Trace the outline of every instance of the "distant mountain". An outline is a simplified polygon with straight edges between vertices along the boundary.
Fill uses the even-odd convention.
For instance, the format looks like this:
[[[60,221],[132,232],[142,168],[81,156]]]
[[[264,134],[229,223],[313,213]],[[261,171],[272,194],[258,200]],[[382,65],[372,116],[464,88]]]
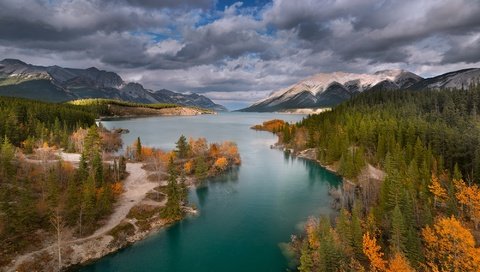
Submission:
[[[202,95],[196,93],[186,94],[178,93],[165,89],[160,90],[151,92],[153,97],[160,101],[165,101],[171,103],[179,104],[187,106],[194,106],[203,108],[210,109],[217,111],[227,111],[227,109],[223,106],[215,103],[208,98]]]
[[[91,98],[104,98],[117,99],[134,102],[147,103],[173,103],[186,106],[193,106],[210,109],[218,111],[223,111],[228,110],[223,106],[215,103],[206,97],[198,94],[186,94],[178,93],[166,90],[154,91],[146,89],[140,84],[125,82],[117,73],[100,70],[94,67],[86,69],[81,69],[65,68],[57,66],[47,66],[49,67],[31,65],[16,59],[5,59],[0,62],[0,95],[20,97],[52,102],[62,102],[76,99]]]
[[[425,79],[415,84],[410,88],[414,89],[446,89],[444,88],[460,89],[467,88],[471,84],[480,84],[480,68],[470,68],[451,72],[447,73],[434,77]]]
[[[372,89],[402,89],[407,88],[423,80],[420,76],[404,70],[385,70],[370,74],[360,74],[339,72],[331,73],[321,73],[301,81],[285,89],[282,89],[255,103],[251,106],[240,111],[267,112],[299,108],[328,107],[336,105],[348,99],[361,92]]]
[[[434,77],[425,79],[413,73],[403,70],[387,70],[379,71],[373,74],[359,74],[339,72],[331,73],[321,73],[301,81],[287,88],[273,93],[266,98],[259,101],[240,111],[266,112],[302,108],[310,108],[331,107],[351,98],[355,95],[364,91],[371,90],[385,90],[408,89],[414,90],[433,89],[444,89],[446,88],[457,89],[467,88],[470,84],[480,84],[480,68],[470,68],[447,73]]]

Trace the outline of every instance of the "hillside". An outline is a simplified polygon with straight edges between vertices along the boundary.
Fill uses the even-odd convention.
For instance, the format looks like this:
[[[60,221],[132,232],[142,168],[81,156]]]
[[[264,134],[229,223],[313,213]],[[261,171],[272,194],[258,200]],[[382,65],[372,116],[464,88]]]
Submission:
[[[479,227],[480,221],[479,181],[480,177],[480,131],[477,110],[480,106],[480,86],[471,86],[462,90],[390,90],[365,92],[329,111],[316,115],[312,115],[295,125],[284,124],[282,128],[275,128],[281,146],[316,161],[345,178],[342,186],[329,192],[335,200],[331,203],[340,210],[336,218],[310,218],[305,225],[305,233],[302,237],[293,236],[291,246],[300,271],[328,271],[321,267],[348,267],[347,271],[480,271]],[[375,259],[381,269],[371,269]]]
[[[452,88],[457,89],[467,88],[470,84],[480,81],[480,69],[465,69],[430,78],[425,79],[413,73],[403,70],[387,70],[379,71],[373,74],[360,74],[339,72],[318,74],[301,81],[287,88],[275,92],[265,98],[240,111],[263,112],[280,111],[288,109],[309,108],[328,108],[339,104],[365,91],[374,90],[405,90],[410,89],[415,90]]]
[[[5,59],[0,62],[0,95],[5,96],[11,96],[27,98],[51,102],[63,102],[77,99],[92,98],[97,98],[114,99],[133,102],[144,103],[169,103],[187,106],[192,106],[220,111],[224,111],[227,109],[221,105],[215,103],[206,97],[198,94],[186,94],[178,93],[166,90],[154,91],[146,89],[139,83],[125,82],[117,73],[100,70],[94,67],[86,69],[81,69],[65,68],[57,66],[36,66],[14,59]]]
[[[181,106],[174,104],[145,104],[109,99],[84,99],[80,100],[69,101],[67,104],[76,105],[95,113],[100,117],[121,117],[165,115],[193,115],[208,114],[215,113],[211,110],[198,108],[199,107],[191,107]]]

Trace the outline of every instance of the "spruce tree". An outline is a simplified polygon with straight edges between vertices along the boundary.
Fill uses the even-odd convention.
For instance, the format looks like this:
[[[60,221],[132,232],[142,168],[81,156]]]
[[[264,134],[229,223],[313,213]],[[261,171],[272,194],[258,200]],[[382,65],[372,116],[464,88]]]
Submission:
[[[182,134],[176,143],[176,152],[179,158],[182,159],[186,158],[188,155],[189,147],[185,136],[183,135]]]
[[[137,161],[141,161],[142,159],[142,146],[141,142],[140,137],[137,137],[137,139],[135,143],[135,157]]]
[[[207,178],[208,172],[208,167],[206,163],[204,158],[201,156],[196,159],[195,172],[195,176],[198,181],[201,181]]]
[[[391,221],[390,238],[389,240],[392,251],[402,253],[406,252],[406,231],[404,219],[399,206],[396,205],[392,213]]]
[[[167,218],[175,220],[180,218],[182,213],[180,203],[181,199],[181,192],[177,180],[178,176],[176,168],[172,156],[169,162],[168,169],[168,173],[167,196],[167,201],[165,211]]]

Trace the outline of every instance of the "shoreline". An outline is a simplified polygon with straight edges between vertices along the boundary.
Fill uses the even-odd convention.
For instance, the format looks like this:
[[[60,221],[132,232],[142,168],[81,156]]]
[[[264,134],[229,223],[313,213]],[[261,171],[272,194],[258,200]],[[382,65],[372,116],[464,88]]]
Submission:
[[[62,266],[60,271],[73,271],[81,267],[94,262],[106,256],[116,252],[150,236],[167,227],[189,216],[199,214],[195,208],[183,205],[181,209],[185,212],[181,217],[174,220],[162,218],[159,213],[160,209],[166,205],[166,197],[160,201],[155,201],[149,198],[148,194],[155,193],[158,187],[166,185],[166,180],[152,182],[148,180],[149,171],[143,169],[143,163],[126,163],[130,174],[124,181],[124,191],[115,204],[114,212],[105,219],[106,223],[99,227],[91,234],[85,237],[79,237],[69,236],[68,240],[62,241]],[[2,271],[58,271],[58,261],[55,256],[58,252],[56,243],[51,243],[50,237],[46,245],[33,251],[21,253],[13,258],[8,266],[4,266]],[[158,212],[147,217],[145,221],[140,220],[133,215],[132,210],[147,207]],[[80,159],[79,154],[67,153],[61,153],[60,157],[75,164]],[[188,186],[190,189],[196,185],[191,179]],[[69,234],[71,229],[64,229],[65,234]]]
[[[352,204],[352,196],[357,188],[362,188],[362,182],[355,182],[340,175],[334,165],[326,165],[320,162],[317,158],[317,152],[315,148],[308,148],[301,151],[297,151],[285,147],[284,145],[277,142],[270,147],[281,150],[285,152],[289,152],[292,156],[314,162],[329,172],[341,178],[342,184],[340,188],[332,188],[329,192],[333,199],[332,204],[332,208],[338,209],[339,206]],[[355,179],[360,180],[360,178],[368,180],[370,182],[382,182],[385,177],[385,172],[367,163],[363,170],[358,175]]]
[[[129,175],[124,181],[124,191],[115,204],[113,213],[106,219],[106,223],[100,226],[90,235],[78,238],[71,235],[70,229],[64,229],[65,233],[70,235],[67,240],[61,242],[62,252],[62,268],[58,269],[58,259],[54,256],[58,255],[57,244],[48,238],[44,247],[15,256],[7,266],[3,267],[1,271],[76,271],[81,268],[117,252],[151,236],[168,227],[183,220],[188,217],[198,215],[199,211],[196,207],[183,203],[181,207],[183,213],[181,217],[173,219],[162,218],[161,209],[166,205],[167,197],[160,188],[167,185],[167,180],[150,181],[148,177],[152,172],[143,168],[143,163],[128,162],[127,167]],[[80,159],[80,154],[63,153],[57,154],[64,160],[76,164]],[[186,184],[189,189],[195,188],[199,184],[194,177],[188,177]],[[164,195],[159,199],[153,199],[150,195],[158,193]],[[236,167],[232,166],[219,173],[220,175]]]
[[[133,114],[121,115],[105,116],[101,116],[94,121],[109,121],[113,120],[130,119],[140,118],[155,117],[170,117],[185,116],[189,116],[210,115],[217,115],[218,113],[214,111],[208,112],[210,111],[197,111],[199,112],[189,113],[164,113],[142,114]]]

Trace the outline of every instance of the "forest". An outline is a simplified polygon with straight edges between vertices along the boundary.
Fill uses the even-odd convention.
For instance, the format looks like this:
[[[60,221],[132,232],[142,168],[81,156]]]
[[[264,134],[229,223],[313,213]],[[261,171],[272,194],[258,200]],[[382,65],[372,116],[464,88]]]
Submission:
[[[305,227],[305,236],[294,236],[291,243],[300,271],[480,271],[479,225],[480,221],[480,126],[477,110],[480,106],[480,86],[471,86],[463,90],[381,91],[366,92],[328,112],[309,116],[297,124],[286,124],[274,127],[283,146],[299,151],[310,148],[316,151],[318,161],[343,176],[345,180],[342,190],[344,200],[338,214],[332,217],[310,218]],[[364,176],[371,168],[381,170],[386,177],[378,183]],[[347,190],[350,184],[354,186],[354,190]]]
[[[172,222],[183,218],[187,203],[187,186],[201,182],[208,177],[217,175],[241,163],[236,144],[232,142],[208,143],[205,138],[189,139],[182,135],[177,141],[175,150],[166,151],[142,145],[140,137],[121,153],[117,152],[124,146],[119,131],[110,131],[104,128],[100,121],[96,126],[95,119],[102,113],[85,105],[47,103],[24,99],[0,97],[0,195],[0,267],[6,266],[17,255],[43,248],[49,244],[57,244],[59,248],[62,240],[75,241],[80,238],[88,237],[105,224],[114,210],[114,205],[125,190],[124,183],[129,174],[127,170],[128,163],[137,164],[149,174],[148,179],[159,184],[152,193],[146,195],[159,203],[166,199],[165,205],[155,209],[135,206],[126,217],[137,219],[138,225],[146,230],[150,220],[158,214],[161,219]],[[133,227],[122,225],[111,230],[110,235],[124,235],[123,231],[129,232]],[[32,268],[39,269],[39,262],[31,262],[19,267],[20,271],[28,271]],[[52,256],[42,255],[39,260],[51,264]],[[56,251],[68,254],[69,250],[66,244]],[[79,157],[63,159],[63,155]],[[59,256],[58,264],[60,269],[63,265]]]
[[[119,100],[112,99],[92,98],[90,99],[81,99],[67,102],[67,104],[79,106],[90,111],[95,113],[99,116],[112,116],[114,115],[109,105],[113,105],[125,107],[130,108],[136,108],[134,107],[153,109],[159,109],[174,108],[179,107],[179,105],[173,104],[160,104],[162,103],[154,104],[149,104],[137,103]]]

